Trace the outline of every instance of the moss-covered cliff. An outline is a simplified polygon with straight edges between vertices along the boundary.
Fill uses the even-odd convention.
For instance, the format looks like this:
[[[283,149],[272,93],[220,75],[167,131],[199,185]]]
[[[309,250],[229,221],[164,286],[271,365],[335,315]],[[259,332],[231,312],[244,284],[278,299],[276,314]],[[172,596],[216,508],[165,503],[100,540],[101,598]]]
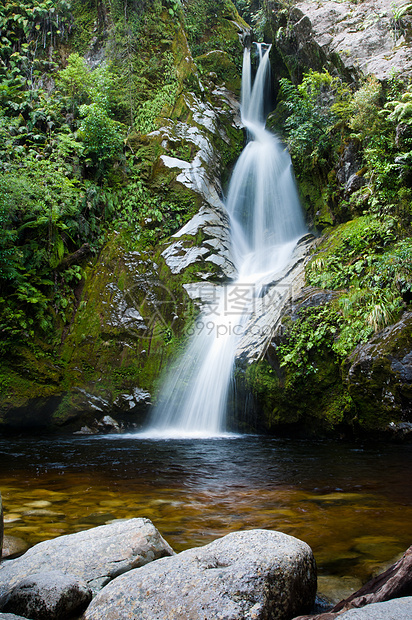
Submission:
[[[4,142],[0,182],[2,188],[0,253],[2,258],[0,307],[2,342],[0,417],[4,429],[85,423],[121,404],[137,413],[143,409],[135,390],[151,391],[170,354],[178,349],[185,325],[193,319],[193,305],[182,284],[208,272],[211,278],[221,277],[214,262],[193,266],[191,260],[174,276],[162,256],[170,237],[207,202],[209,193],[217,204],[221,185],[244,143],[238,120],[235,97],[239,94],[243,36],[249,30],[230,1],[175,2],[171,0],[139,2],[42,2],[22,0],[14,9],[7,4],[0,12],[4,31],[1,69],[3,110],[0,119]],[[198,191],[195,181],[200,181],[208,191]],[[202,243],[202,231],[190,243]],[[186,181],[177,178],[188,169]]]

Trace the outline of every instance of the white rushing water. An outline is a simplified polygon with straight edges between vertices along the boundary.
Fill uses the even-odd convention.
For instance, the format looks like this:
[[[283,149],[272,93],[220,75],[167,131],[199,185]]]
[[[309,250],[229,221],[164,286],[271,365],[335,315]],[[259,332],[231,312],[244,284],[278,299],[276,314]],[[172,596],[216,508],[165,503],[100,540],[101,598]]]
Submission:
[[[237,345],[262,287],[276,275],[288,262],[298,239],[305,232],[305,228],[294,180],[290,157],[276,137],[265,129],[265,90],[270,78],[269,45],[257,44],[259,59],[258,69],[252,85],[250,50],[244,50],[241,102],[242,121],[247,131],[248,141],[235,166],[228,191],[226,207],[231,219],[232,241],[238,273],[237,281],[220,287],[212,307],[207,307],[195,324],[194,333],[186,350],[166,378],[153,413],[150,427],[139,436],[154,437],[205,437],[226,435],[226,406]]]

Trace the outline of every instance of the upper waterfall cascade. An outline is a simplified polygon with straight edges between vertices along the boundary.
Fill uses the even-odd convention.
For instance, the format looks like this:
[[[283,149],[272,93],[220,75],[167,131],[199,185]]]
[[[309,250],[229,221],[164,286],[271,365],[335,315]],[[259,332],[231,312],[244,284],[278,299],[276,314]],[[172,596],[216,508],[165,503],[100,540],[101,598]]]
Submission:
[[[164,381],[149,427],[144,434],[151,437],[160,436],[217,436],[226,432],[226,406],[237,349],[258,303],[262,304],[262,290],[281,273],[285,271],[298,240],[306,231],[295,185],[290,158],[278,138],[265,129],[265,91],[270,81],[269,45],[257,43],[258,68],[253,81],[250,49],[244,49],[241,101],[242,122],[247,131],[248,141],[235,166],[228,191],[226,208],[230,218],[233,250],[238,274],[235,282],[214,288],[214,298],[204,309],[194,326],[194,333],[184,353]],[[277,303],[273,297],[271,303]]]

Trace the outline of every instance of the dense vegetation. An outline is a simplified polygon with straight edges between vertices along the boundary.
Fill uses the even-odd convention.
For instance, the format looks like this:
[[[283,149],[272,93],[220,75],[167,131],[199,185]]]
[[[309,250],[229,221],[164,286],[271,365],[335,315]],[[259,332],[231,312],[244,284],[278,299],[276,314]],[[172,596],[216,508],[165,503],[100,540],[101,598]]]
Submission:
[[[288,141],[298,177],[322,176],[325,181],[323,190],[336,223],[342,223],[337,229],[326,229],[327,239],[307,268],[307,282],[314,286],[341,292],[326,312],[319,313],[318,329],[310,328],[305,338],[297,325],[294,329],[300,337],[289,342],[284,360],[303,364],[302,352],[321,345],[318,331],[322,326],[327,336],[326,322],[330,321],[335,338],[330,342],[333,349],[343,360],[359,342],[365,342],[373,333],[396,321],[412,298],[412,241],[410,237],[412,212],[412,87],[394,78],[384,88],[375,78],[369,78],[359,89],[352,91],[328,73],[311,72],[305,75],[301,84],[294,86],[288,79],[281,80],[282,92],[288,114],[285,124],[288,131]],[[349,144],[355,145],[359,166],[357,173],[359,187],[350,192],[337,179],[342,153]]]
[[[34,344],[37,336],[53,345],[60,337],[59,327],[70,321],[76,286],[83,277],[82,266],[69,258],[82,247],[85,255],[97,255],[113,226],[128,229],[134,243],[149,247],[175,231],[190,214],[190,207],[170,196],[166,190],[151,189],[149,181],[152,154],[140,137],[157,128],[162,111],[174,109],[182,85],[177,74],[176,55],[184,52],[173,49],[173,39],[185,20],[194,55],[200,54],[225,41],[216,41],[204,36],[204,28],[213,28],[217,16],[211,13],[212,2],[187,3],[185,16],[179,1],[161,0],[142,3],[113,1],[108,5],[98,0],[66,2],[62,0],[18,0],[5,3],[0,9],[0,95],[1,101],[0,124],[0,308],[1,354],[6,354],[21,344]],[[111,62],[100,63],[92,58],[93,45],[98,49],[107,38]],[[89,55],[88,64],[82,56],[87,50]]]

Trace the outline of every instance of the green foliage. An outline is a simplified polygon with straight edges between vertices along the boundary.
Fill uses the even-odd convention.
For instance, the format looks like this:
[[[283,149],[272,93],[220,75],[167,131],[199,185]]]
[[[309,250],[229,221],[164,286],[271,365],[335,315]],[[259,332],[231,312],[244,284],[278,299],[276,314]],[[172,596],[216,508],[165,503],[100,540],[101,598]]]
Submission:
[[[349,116],[349,126],[356,134],[360,140],[368,140],[377,130],[379,123],[379,105],[382,95],[382,87],[379,81],[374,77],[368,77],[364,85],[354,94],[347,108],[347,112]]]
[[[165,0],[165,3],[168,8],[168,10],[169,14],[173,17],[178,14],[181,9],[181,1],[179,0]]]
[[[176,99],[177,91],[177,81],[165,85],[158,91],[156,93],[153,98],[144,102],[139,108],[135,120],[136,129],[142,134],[146,134],[154,130],[158,127],[157,121],[161,113],[165,106],[173,107]]]
[[[136,247],[137,244],[143,247],[153,246],[169,236],[183,225],[192,214],[192,210],[182,201],[178,201],[172,198],[165,193],[151,191],[136,175],[128,186],[122,191],[119,197],[119,206],[117,210],[117,217],[114,224],[117,230],[124,230],[127,234],[131,243],[131,247]]]
[[[306,376],[317,372],[317,367],[315,359],[316,355],[324,355],[327,349],[332,350],[338,329],[343,323],[342,318],[338,312],[329,305],[318,308],[307,308],[299,311],[299,318],[292,326],[288,332],[286,342],[277,349],[281,362],[281,366],[293,365],[295,376]]]
[[[307,266],[307,280],[311,285],[340,291],[340,296],[333,306],[339,313],[340,318],[336,325],[338,329],[332,349],[340,359],[346,357],[358,343],[364,342],[375,332],[398,320],[412,289],[412,243],[409,238],[396,242],[397,221],[391,218],[380,219],[375,216],[365,216],[347,223],[331,233],[328,239],[328,244]]]
[[[349,97],[348,88],[344,87],[339,79],[331,76],[327,71],[322,73],[311,71],[304,75],[301,84],[295,85],[285,77],[280,80],[281,96],[288,113],[285,123],[287,134],[288,145],[299,175],[313,169],[314,166],[321,166],[328,160],[334,143],[332,131],[339,118],[339,112]]]
[[[373,257],[391,245],[396,238],[397,221],[392,218],[386,218],[382,220],[374,216],[365,216],[351,221],[332,232],[328,237],[327,248],[318,254],[309,264],[307,270],[307,280],[312,285],[336,290],[347,286],[359,278],[372,263]]]
[[[395,122],[401,122],[412,126],[412,85],[409,85],[399,99],[391,99],[386,103],[384,107],[388,110],[392,110],[389,116],[388,115],[388,120]]]
[[[14,77],[21,75],[32,88],[36,80],[41,74],[41,69],[50,68],[50,63],[42,53],[47,50],[49,57],[57,44],[67,38],[73,23],[69,3],[64,0],[20,0],[16,2],[6,0],[0,7],[0,72],[10,71]]]
[[[85,60],[77,53],[73,53],[68,58],[66,67],[58,72],[56,79],[56,86],[68,100],[72,107],[74,112],[77,106],[85,103],[89,97],[94,81],[92,73],[87,66]]]
[[[116,156],[120,155],[123,145],[123,137],[122,124],[110,118],[104,109],[96,103],[86,105],[82,105],[80,109],[80,113],[83,118],[79,128],[78,135],[85,145],[85,153],[91,155],[98,162],[102,164]]]
[[[214,0],[188,0],[184,5],[185,28],[187,35],[190,48],[194,57],[201,56],[210,51],[215,50],[222,50],[228,53],[239,70],[241,66],[241,46],[238,40],[233,39],[226,26],[226,20],[236,20],[236,12],[232,4],[226,0],[222,0],[218,3]]]

